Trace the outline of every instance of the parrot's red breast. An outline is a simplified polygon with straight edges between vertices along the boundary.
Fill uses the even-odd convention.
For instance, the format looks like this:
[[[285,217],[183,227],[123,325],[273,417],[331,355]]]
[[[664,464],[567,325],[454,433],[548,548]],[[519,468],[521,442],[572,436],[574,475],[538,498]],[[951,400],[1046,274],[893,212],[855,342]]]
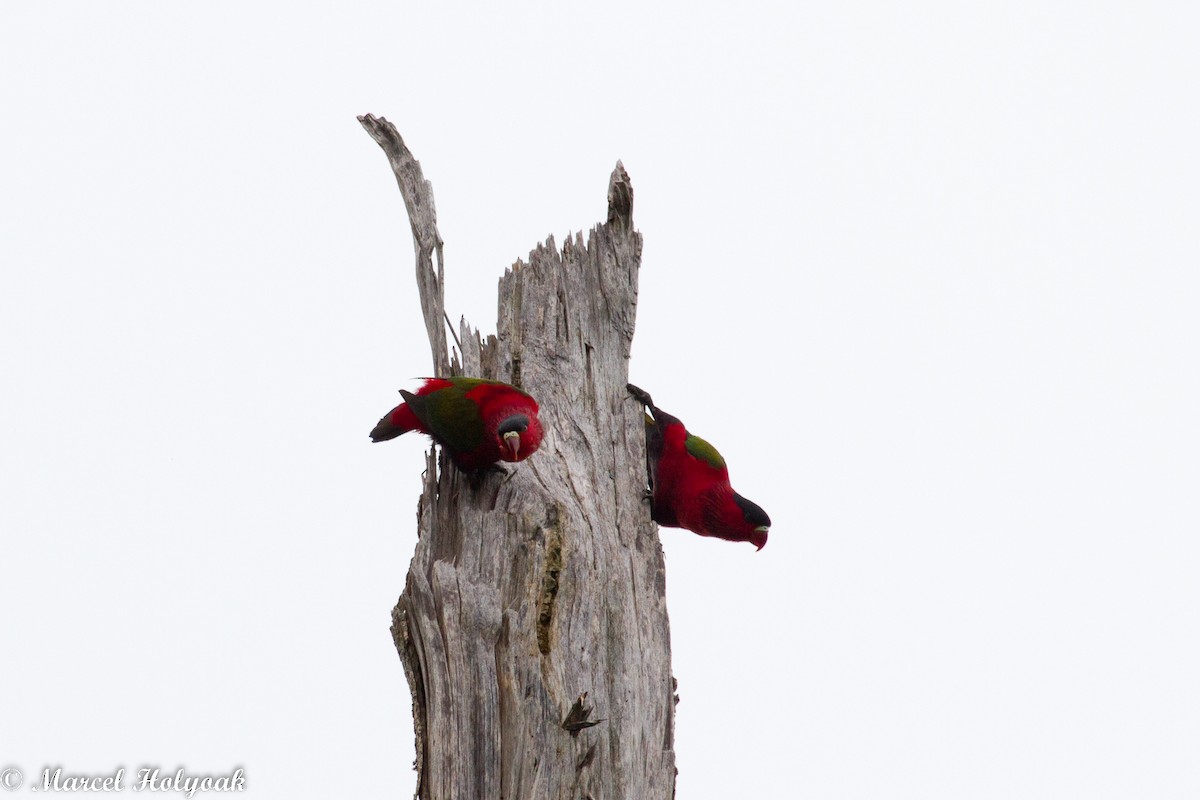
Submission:
[[[646,420],[647,456],[653,518],[659,525],[684,528],[699,534],[734,541],[749,541],[760,550],[766,543],[771,522],[762,508],[735,492],[731,486],[725,461],[714,447],[706,441],[689,433],[680,420],[656,407],[647,393],[630,384],[629,392],[651,411]]]
[[[427,434],[441,445],[456,465],[465,471],[476,471],[500,461],[518,462],[535,452],[542,438],[542,430],[538,415],[538,404],[531,396],[506,383],[476,378],[428,378],[415,394],[401,390],[404,401],[385,415],[370,433],[373,442],[386,441],[413,430]]]

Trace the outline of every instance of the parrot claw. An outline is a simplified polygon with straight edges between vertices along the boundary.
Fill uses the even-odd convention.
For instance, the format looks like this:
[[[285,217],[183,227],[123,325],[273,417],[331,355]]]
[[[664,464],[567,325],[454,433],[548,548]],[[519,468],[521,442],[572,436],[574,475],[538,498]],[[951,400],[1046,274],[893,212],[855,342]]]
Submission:
[[[629,394],[639,401],[642,405],[653,408],[654,404],[649,394],[644,390],[632,384],[627,384],[627,390]]]
[[[507,478],[512,474],[506,469],[498,464],[492,464],[481,468],[464,472],[468,483],[472,490],[478,491],[487,480],[489,476],[498,474]]]

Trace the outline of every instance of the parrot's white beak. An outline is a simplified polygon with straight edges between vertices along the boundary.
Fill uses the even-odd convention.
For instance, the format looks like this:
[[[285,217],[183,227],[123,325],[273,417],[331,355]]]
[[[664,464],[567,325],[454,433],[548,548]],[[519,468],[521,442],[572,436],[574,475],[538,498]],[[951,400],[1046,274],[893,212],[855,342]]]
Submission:
[[[519,453],[520,443],[520,434],[515,431],[509,431],[503,434],[503,441],[511,456],[511,461],[516,461]]]

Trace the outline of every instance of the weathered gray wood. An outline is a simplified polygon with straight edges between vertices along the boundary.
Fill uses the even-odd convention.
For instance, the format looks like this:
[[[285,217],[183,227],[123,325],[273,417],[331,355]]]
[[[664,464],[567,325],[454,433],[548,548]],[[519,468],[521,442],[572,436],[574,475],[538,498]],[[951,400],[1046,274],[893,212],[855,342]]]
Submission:
[[[498,333],[484,340],[464,323],[460,327],[462,373],[509,381],[537,398],[546,435],[537,454],[475,482],[430,451],[418,511],[419,537],[403,593],[393,612],[393,635],[412,690],[420,800],[579,798],[661,800],[674,797],[674,699],[662,549],[643,497],[646,480],[642,409],[625,391],[635,321],[641,238],[632,226],[632,188],[619,162],[610,179],[608,221],[558,247],[552,237],[500,279]],[[368,116],[359,119],[387,153],[405,198],[418,254],[418,279],[437,370],[445,375],[442,282],[421,259],[439,247],[431,188],[390,123]]]

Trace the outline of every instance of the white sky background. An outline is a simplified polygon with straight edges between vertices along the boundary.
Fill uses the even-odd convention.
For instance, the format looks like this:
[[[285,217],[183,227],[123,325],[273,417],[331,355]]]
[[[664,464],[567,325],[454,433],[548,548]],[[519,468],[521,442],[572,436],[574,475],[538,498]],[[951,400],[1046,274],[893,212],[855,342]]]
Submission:
[[[620,157],[635,186],[635,224],[646,237],[631,378],[727,456],[736,489],[767,508],[775,524],[764,552],[664,528],[678,705],[679,798],[1196,798],[1200,792],[1200,507],[1200,207],[1199,18],[1192,4],[1026,3],[823,4],[789,12],[744,3],[653,12],[641,4],[338,5],[338,11],[298,11],[293,4],[9,3],[0,22],[0,493],[0,766],[95,773],[147,765],[217,774],[243,765],[251,797],[410,797],[414,781],[410,696],[387,627],[413,549],[422,439],[370,446],[366,432],[429,365],[403,204],[383,154],[354,118],[369,111],[394,120],[433,182],[446,249],[447,309],[494,331],[497,277],[550,233],[557,239],[604,219],[607,176]]]

